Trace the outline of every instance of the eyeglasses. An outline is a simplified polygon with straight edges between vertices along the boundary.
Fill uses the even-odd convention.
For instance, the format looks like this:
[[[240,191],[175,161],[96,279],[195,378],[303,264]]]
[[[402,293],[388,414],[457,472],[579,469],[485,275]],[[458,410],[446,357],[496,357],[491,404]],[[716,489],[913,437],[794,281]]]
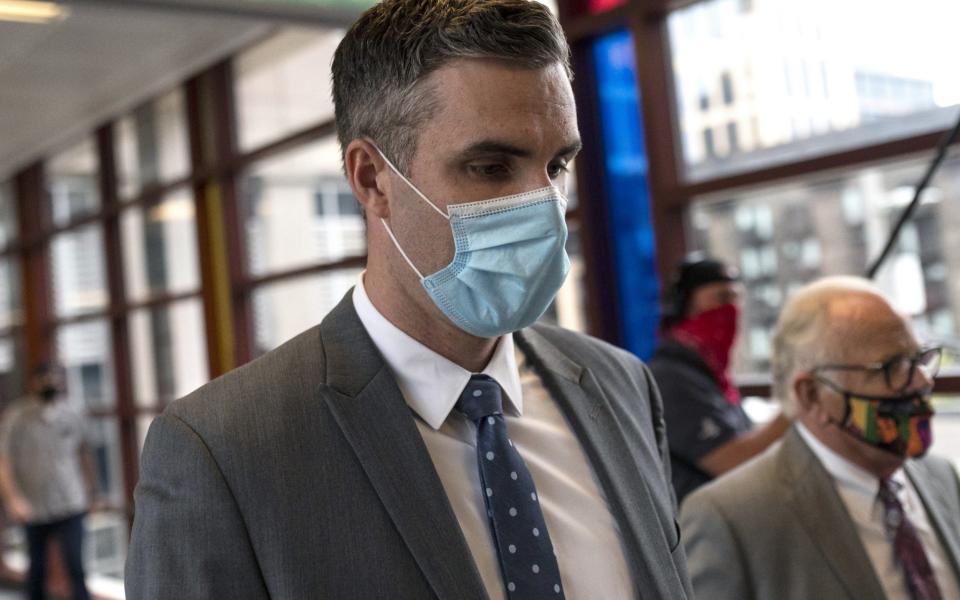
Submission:
[[[937,375],[941,363],[942,347],[929,347],[921,350],[913,356],[898,355],[884,362],[864,365],[832,364],[815,367],[812,371],[815,373],[826,370],[855,371],[870,373],[878,373],[882,372],[889,389],[899,392],[906,390],[911,384],[918,368],[923,370],[924,375],[931,379]]]

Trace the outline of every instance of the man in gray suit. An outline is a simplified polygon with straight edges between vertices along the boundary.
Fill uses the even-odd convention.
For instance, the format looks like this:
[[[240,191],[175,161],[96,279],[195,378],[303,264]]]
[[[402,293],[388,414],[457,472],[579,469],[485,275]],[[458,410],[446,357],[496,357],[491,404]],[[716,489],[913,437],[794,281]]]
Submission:
[[[356,286],[317,327],[171,405],[153,424],[145,444],[126,577],[128,599],[275,599],[688,598],[692,595],[675,518],[660,397],[647,370],[635,357],[597,340],[547,325],[533,325],[551,302],[567,271],[564,181],[566,168],[580,147],[565,39],[555,19],[543,5],[529,0],[387,0],[366,12],[340,42],[333,65],[336,118],[347,178],[368,219],[368,264]]]
[[[789,300],[779,320],[774,341],[774,392],[797,418],[782,442],[756,459],[689,496],[682,506],[681,524],[696,596],[711,599],[933,599],[960,598],[960,483],[949,461],[924,454],[931,442],[929,397],[940,358],[940,348],[921,348],[907,320],[866,280],[836,277],[809,284]]]

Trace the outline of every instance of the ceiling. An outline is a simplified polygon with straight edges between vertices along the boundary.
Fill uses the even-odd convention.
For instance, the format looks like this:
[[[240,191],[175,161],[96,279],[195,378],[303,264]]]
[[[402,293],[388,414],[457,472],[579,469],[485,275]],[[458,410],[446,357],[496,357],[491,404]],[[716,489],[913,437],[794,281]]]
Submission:
[[[278,26],[276,21],[248,15],[158,7],[157,3],[137,6],[134,0],[120,2],[71,2],[69,16],[52,24],[31,24],[0,22],[0,181],[28,163],[77,140],[108,119],[119,115],[141,102],[167,90],[194,73],[262,37]]]

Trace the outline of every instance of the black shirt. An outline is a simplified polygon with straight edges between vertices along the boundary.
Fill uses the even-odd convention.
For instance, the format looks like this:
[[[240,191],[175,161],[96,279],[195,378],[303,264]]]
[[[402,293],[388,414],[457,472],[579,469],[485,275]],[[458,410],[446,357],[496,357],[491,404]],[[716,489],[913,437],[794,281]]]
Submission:
[[[705,362],[695,350],[672,339],[666,339],[659,346],[649,364],[663,398],[667,434],[671,457],[672,479],[678,503],[688,494],[701,485],[711,480],[712,476],[695,466],[703,457],[728,441],[750,430],[753,424],[741,407],[730,403]]]

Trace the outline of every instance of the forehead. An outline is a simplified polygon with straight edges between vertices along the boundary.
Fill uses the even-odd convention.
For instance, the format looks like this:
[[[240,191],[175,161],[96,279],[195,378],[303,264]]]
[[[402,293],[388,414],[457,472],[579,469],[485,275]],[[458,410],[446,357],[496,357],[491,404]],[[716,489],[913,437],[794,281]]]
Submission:
[[[850,362],[881,362],[899,354],[911,354],[919,350],[919,343],[908,320],[885,302],[867,298],[861,301],[854,301],[834,306],[830,316],[834,327],[828,323],[827,327],[833,329],[833,335],[827,337],[834,340],[843,359]]]
[[[430,86],[436,99],[437,110],[424,126],[423,135],[432,137],[431,142],[466,145],[483,138],[491,138],[537,146],[565,145],[578,139],[575,103],[571,87],[564,68],[558,63],[545,68],[526,68],[491,59],[456,59],[429,75],[425,84]]]

